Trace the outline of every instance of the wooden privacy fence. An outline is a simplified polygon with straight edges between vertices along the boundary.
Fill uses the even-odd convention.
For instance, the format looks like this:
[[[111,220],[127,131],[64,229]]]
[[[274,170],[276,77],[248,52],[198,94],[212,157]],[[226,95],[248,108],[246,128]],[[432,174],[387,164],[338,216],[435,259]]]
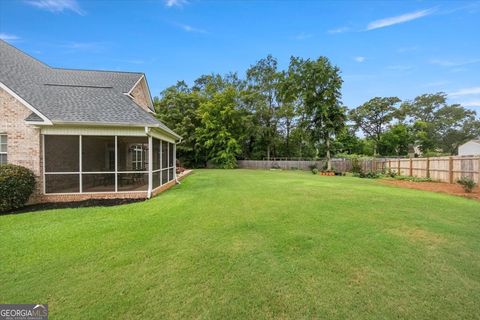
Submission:
[[[314,165],[320,170],[326,167],[327,159],[322,159],[320,160],[238,160],[238,167],[248,169],[268,169],[277,168],[285,170],[310,170]],[[361,159],[360,164],[363,171],[381,171],[385,169],[385,159]],[[332,169],[341,172],[348,172],[352,171],[352,162],[350,159],[338,158],[332,158]]]
[[[472,179],[480,184],[480,156],[453,156],[451,157],[413,158],[387,159],[389,158],[362,159],[358,160],[361,167],[364,172],[391,170],[402,176],[411,176],[427,178],[437,181],[453,183],[464,176]],[[278,168],[286,170],[308,170],[315,165],[320,169],[324,168],[326,164],[326,159],[320,160],[239,160],[238,163],[239,168],[256,169],[265,169]],[[332,169],[341,172],[347,172],[352,171],[352,159],[334,158],[332,161]]]
[[[480,156],[452,156],[450,157],[416,158],[404,159],[387,159],[386,162],[385,168],[395,172],[400,175],[405,176],[412,176],[426,178],[431,178],[432,180],[453,183],[462,177],[466,177],[470,178],[480,184]]]

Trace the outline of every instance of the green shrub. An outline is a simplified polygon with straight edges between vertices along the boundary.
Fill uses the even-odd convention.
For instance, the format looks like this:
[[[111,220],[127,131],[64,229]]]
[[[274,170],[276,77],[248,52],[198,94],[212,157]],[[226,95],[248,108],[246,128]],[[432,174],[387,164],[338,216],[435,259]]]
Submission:
[[[352,173],[358,173],[358,174],[362,173],[361,159],[358,157],[352,157],[351,159],[352,169]]]
[[[381,177],[382,175],[380,173],[376,172],[365,172],[361,171],[359,172],[354,174],[355,177],[364,178],[373,179],[377,179]]]
[[[477,184],[474,180],[468,177],[462,177],[461,179],[457,180],[457,183],[461,185],[463,188],[465,192],[469,193],[473,191]]]
[[[397,176],[397,173],[389,168],[385,173],[385,175],[389,177],[394,178]]]
[[[314,168],[311,170],[314,175],[318,174],[319,170],[316,168]]]
[[[6,164],[4,165],[0,165],[0,212],[16,209],[24,206],[33,192],[35,187],[35,177],[32,171],[24,167],[11,164]]]

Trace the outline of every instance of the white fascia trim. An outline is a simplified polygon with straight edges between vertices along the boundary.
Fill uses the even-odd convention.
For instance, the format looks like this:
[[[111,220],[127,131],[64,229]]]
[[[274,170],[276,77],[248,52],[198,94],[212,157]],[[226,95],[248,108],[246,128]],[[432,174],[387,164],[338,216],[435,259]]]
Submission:
[[[49,124],[44,122],[34,121],[28,121],[24,120],[24,123],[29,125],[38,126],[43,126],[41,125],[45,126],[45,125],[49,126],[53,125],[51,123]]]
[[[150,88],[149,87],[148,82],[145,76],[144,77],[146,86],[148,93],[150,108],[154,114],[155,112],[154,106],[153,104],[153,100],[151,94]]]
[[[142,74],[142,75],[137,81],[131,89],[126,93],[125,94],[130,97],[133,98],[132,94],[131,94],[132,92],[139,83],[143,80],[145,80],[146,87],[148,92],[149,104],[149,108],[153,114],[154,112],[153,101],[151,97],[151,93],[149,88],[148,83],[144,74]]]
[[[20,102],[31,111],[37,114],[44,121],[43,125],[52,125],[52,122],[45,116],[36,109],[26,101],[9,88],[2,82],[0,82],[0,88],[1,88],[11,95],[17,100]]]
[[[181,140],[182,139],[178,137],[173,135],[167,131],[166,131],[161,128],[157,127],[146,127],[145,129],[146,134],[156,138],[164,140],[174,144]],[[160,131],[160,134],[158,134],[158,131]]]

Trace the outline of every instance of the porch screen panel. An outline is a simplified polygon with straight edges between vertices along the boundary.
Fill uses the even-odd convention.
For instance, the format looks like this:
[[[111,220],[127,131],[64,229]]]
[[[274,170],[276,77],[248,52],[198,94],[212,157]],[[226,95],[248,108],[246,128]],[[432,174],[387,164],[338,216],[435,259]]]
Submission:
[[[79,172],[79,136],[63,136],[47,135],[44,137],[45,141],[45,172]]]
[[[140,172],[136,173],[118,173],[118,191],[148,191],[148,173],[143,173]]]
[[[148,171],[148,141],[147,137],[118,137],[117,143],[118,149],[118,171]]]
[[[79,181],[80,175],[78,174],[45,174],[45,189],[46,193],[76,193],[80,192],[80,185]]]
[[[161,172],[159,171],[152,173],[152,184],[153,190],[161,185]]]
[[[82,172],[108,172],[115,173],[115,137],[111,136],[82,136]]]
[[[148,159],[149,155],[148,144],[148,137],[119,137],[117,139],[117,158],[118,160],[117,191],[148,191]]]
[[[115,173],[98,174],[94,174],[82,173],[82,188],[83,192],[115,192]]]
[[[161,169],[160,147],[160,140],[153,138],[152,141],[153,148],[152,157],[153,155],[152,164],[153,171]]]
[[[168,149],[169,151],[168,145],[169,143],[164,141],[163,140],[161,145],[162,147],[162,169],[164,169],[168,168]]]
[[[162,175],[161,174],[162,185],[168,182],[169,181],[168,176],[168,169],[165,169],[161,171]]]
[[[46,135],[44,138],[44,148],[45,182],[45,193],[76,193],[80,192],[80,161],[79,157],[80,153],[80,136],[74,136]]]
[[[173,167],[174,158],[173,151],[174,153],[173,149],[174,151],[173,145],[172,143],[168,143],[169,149],[169,167]],[[172,179],[172,177],[169,178]]]

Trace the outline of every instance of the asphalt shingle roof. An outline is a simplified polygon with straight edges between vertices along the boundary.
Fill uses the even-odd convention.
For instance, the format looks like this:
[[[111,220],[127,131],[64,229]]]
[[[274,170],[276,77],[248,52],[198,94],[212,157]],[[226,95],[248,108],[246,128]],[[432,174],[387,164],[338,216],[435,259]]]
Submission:
[[[178,137],[175,133],[152,115],[136,104],[131,98],[126,95],[141,78],[143,73],[65,69],[53,68],[35,59],[3,41],[0,39],[0,81],[35,108],[40,113],[54,123],[88,123],[149,126],[158,127]],[[42,121],[41,117],[33,113],[27,117],[26,121]]]

